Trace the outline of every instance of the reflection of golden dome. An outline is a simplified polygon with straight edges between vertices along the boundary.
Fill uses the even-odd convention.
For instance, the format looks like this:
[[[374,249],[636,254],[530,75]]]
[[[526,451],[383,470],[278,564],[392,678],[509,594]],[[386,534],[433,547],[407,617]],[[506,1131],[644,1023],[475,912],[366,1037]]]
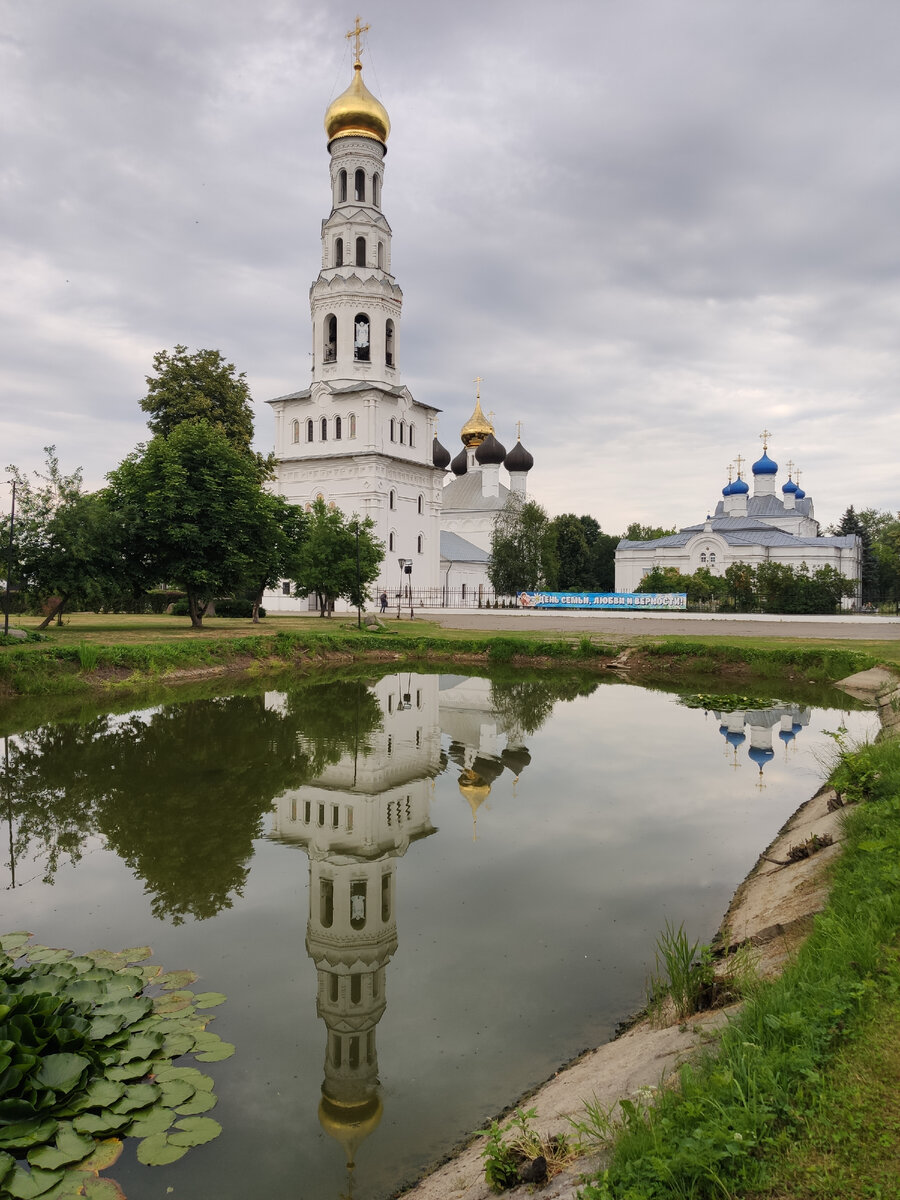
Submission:
[[[480,403],[480,396],[477,396],[473,414],[461,429],[461,439],[467,448],[478,448],[489,434],[494,434],[494,427],[482,411]]]
[[[473,816],[473,841],[476,834],[477,810],[485,802],[491,792],[491,786],[474,770],[467,768],[462,771],[459,777],[458,786],[460,793],[469,805]]]
[[[367,1099],[345,1103],[323,1095],[319,1105],[318,1114],[321,1127],[344,1148],[348,1166],[354,1166],[356,1152],[359,1146],[379,1125],[383,1111],[381,1096],[377,1094]]]
[[[361,64],[357,61],[354,67],[354,76],[348,89],[335,99],[327,110],[324,123],[329,142],[338,138],[350,136],[360,136],[386,143],[390,130],[390,121],[385,108],[369,91],[363,82]]]

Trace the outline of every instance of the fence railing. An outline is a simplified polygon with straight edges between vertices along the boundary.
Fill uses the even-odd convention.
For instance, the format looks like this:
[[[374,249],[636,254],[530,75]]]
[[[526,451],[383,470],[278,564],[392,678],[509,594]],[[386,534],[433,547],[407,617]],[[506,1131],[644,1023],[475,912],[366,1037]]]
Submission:
[[[461,608],[465,609],[494,608],[517,608],[516,597],[509,595],[501,595],[483,586],[450,588],[421,588],[413,586],[411,590],[412,608]],[[387,590],[388,598],[388,612],[392,608],[396,610],[399,602],[401,609],[410,607],[410,590],[405,585],[398,599],[397,588]]]

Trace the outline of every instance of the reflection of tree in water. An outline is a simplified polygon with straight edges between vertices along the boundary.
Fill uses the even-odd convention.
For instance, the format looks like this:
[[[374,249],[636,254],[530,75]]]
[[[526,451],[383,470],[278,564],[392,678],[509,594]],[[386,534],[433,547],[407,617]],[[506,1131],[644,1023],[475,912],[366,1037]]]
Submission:
[[[348,750],[366,751],[369,734],[380,725],[381,715],[375,696],[363,682],[351,680],[289,691],[278,708],[266,708],[264,696],[238,696],[172,704],[151,713],[116,721],[104,716],[86,723],[42,727],[9,742],[9,772],[4,784],[15,826],[14,859],[21,859],[30,846],[46,858],[45,879],[51,880],[62,854],[78,860],[86,837],[98,833],[146,883],[154,915],[181,921],[188,915],[202,920],[230,905],[246,879],[253,845],[274,797],[312,777]]]
[[[573,675],[555,675],[549,674],[545,677],[524,679],[515,678],[491,680],[491,702],[496,715],[509,730],[516,729],[526,736],[535,733],[549,717],[555,704],[560,700],[571,701],[581,696],[589,696],[597,689],[598,682],[595,678]]]

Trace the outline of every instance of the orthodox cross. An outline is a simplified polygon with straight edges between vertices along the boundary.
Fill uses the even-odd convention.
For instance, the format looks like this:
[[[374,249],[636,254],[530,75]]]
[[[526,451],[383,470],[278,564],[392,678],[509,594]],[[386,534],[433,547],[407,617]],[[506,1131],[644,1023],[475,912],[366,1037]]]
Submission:
[[[491,424],[493,424],[495,415],[494,411],[490,410],[487,416]]]
[[[795,468],[795,464],[789,460],[786,465],[789,473],[789,479],[792,478],[792,475]]]
[[[739,454],[735,457],[735,462],[738,478],[742,477],[741,476],[741,472],[743,464],[745,461],[744,457]]]
[[[728,482],[730,485],[733,481],[733,464],[729,464],[727,469],[728,471]]]
[[[800,477],[802,473],[799,468],[795,468],[795,472],[796,477],[795,482],[799,485]]]
[[[517,436],[517,440],[521,440],[522,425],[522,421],[520,420],[516,422]]]
[[[483,380],[483,377],[477,377],[472,381],[476,383],[476,399],[480,400],[480,384]]]
[[[355,38],[355,65],[361,66],[360,53],[360,42],[362,33],[368,31],[370,27],[368,24],[360,26],[360,17],[357,15],[355,19],[355,28],[345,34],[346,39]]]
[[[767,453],[767,447],[768,439],[773,435],[765,428],[762,433],[759,435],[761,440],[763,441],[763,450],[764,454]]]

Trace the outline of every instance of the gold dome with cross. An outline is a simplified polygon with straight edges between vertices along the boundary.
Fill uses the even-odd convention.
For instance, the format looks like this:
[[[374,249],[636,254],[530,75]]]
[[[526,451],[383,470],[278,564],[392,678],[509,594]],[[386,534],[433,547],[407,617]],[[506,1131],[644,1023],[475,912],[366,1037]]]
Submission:
[[[326,112],[324,124],[329,142],[342,137],[359,136],[386,143],[390,130],[390,122],[386,109],[366,87],[362,78],[362,66],[360,58],[360,35],[369,29],[369,25],[361,26],[357,16],[355,28],[345,35],[349,38],[355,38],[355,50],[354,73],[350,86],[330,104]]]

